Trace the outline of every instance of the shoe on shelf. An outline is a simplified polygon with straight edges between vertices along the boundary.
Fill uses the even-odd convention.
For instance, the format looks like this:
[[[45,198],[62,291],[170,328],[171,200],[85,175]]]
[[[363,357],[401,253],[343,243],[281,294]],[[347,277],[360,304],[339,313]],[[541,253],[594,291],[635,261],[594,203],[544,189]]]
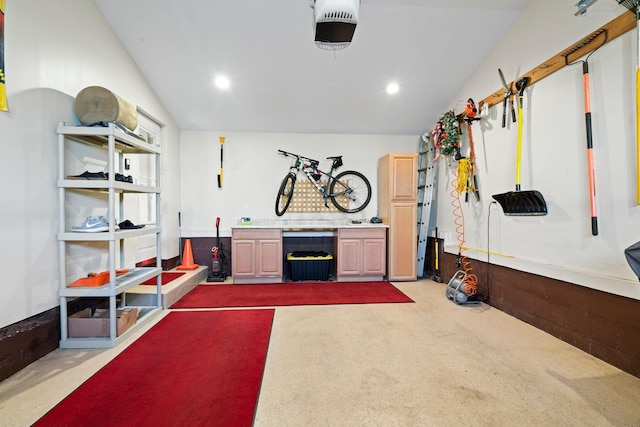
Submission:
[[[118,173],[115,173],[114,178],[117,181],[131,183],[133,183],[133,179],[132,176],[126,176],[122,174]],[[105,174],[106,178],[107,180],[108,178],[108,173]]]
[[[118,225],[120,229],[139,229],[144,227],[145,226],[144,224],[140,225],[137,225],[133,224],[130,220],[126,220],[122,222],[118,224]]]
[[[106,180],[108,179],[108,175],[103,172],[92,172],[86,171],[79,175],[71,175],[67,176],[67,179],[74,180]]]
[[[108,221],[104,216],[100,216],[96,217],[88,216],[85,220],[81,226],[75,226],[71,227],[71,231],[76,232],[103,232],[109,230],[109,226]]]

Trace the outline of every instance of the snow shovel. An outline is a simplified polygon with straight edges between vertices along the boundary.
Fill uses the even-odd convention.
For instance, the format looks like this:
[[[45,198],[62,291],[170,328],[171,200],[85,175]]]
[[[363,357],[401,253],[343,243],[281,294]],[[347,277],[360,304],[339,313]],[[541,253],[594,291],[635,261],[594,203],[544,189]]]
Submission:
[[[520,177],[523,130],[523,101],[524,91],[529,81],[529,77],[524,77],[516,82],[516,87],[518,91],[518,135],[516,165],[516,186],[515,191],[499,194],[491,195],[501,206],[505,215],[514,216],[538,216],[547,214],[547,206],[543,196],[540,192],[535,190],[521,191],[520,181]]]

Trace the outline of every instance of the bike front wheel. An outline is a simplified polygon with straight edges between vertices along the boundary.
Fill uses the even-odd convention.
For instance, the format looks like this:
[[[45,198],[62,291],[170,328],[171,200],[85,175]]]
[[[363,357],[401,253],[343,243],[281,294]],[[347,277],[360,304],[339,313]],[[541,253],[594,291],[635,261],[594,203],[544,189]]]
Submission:
[[[296,176],[290,173],[283,179],[278,191],[275,207],[275,211],[277,216],[281,216],[285,213],[289,206],[291,202],[293,195],[294,188],[296,180]]]
[[[353,213],[361,211],[367,206],[370,201],[372,193],[371,185],[366,177],[361,173],[354,171],[344,171],[336,176],[331,182],[329,190],[329,198],[337,209],[343,212],[349,213]]]

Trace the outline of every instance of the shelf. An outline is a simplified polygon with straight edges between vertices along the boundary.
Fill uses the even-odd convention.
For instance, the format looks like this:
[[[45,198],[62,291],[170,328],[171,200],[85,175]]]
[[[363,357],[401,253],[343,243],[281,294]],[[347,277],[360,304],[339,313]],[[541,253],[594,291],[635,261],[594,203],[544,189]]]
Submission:
[[[57,181],[57,186],[60,188],[84,190],[83,189],[102,191],[107,192],[110,188],[114,188],[116,192],[127,193],[149,193],[153,194],[160,193],[161,191],[160,187],[154,187],[150,186],[127,183],[120,181],[116,181],[112,182],[108,180],[76,180],[65,179]]]
[[[60,300],[61,348],[108,348],[116,345],[162,310],[160,301],[162,293],[161,286],[151,286],[157,295],[156,302],[147,306],[118,306],[126,302],[126,292],[148,280],[161,275],[160,225],[160,188],[152,185],[142,185],[115,180],[116,174],[124,171],[124,154],[141,154],[141,161],[148,161],[149,175],[154,169],[154,183],[160,183],[160,147],[149,143],[133,134],[127,132],[111,123],[105,127],[67,126],[61,122],[57,125],[58,149],[58,177],[57,181],[59,204],[59,231],[57,237],[60,250],[60,288],[58,293]],[[109,319],[107,337],[76,338],[68,336],[68,300],[81,298],[108,298]],[[67,179],[69,165],[65,165],[66,157],[82,148],[68,142],[74,142],[104,150],[109,180],[87,180]],[[68,257],[74,257],[74,263],[85,257],[103,257],[102,249],[106,255],[106,270],[114,273],[109,283],[96,287],[66,287],[71,281],[67,269]],[[125,259],[125,239],[134,239],[142,236],[155,236],[155,267],[130,268],[126,274],[116,275],[116,270],[127,268],[125,263],[134,264],[134,259]],[[80,212],[90,212],[97,205],[103,205],[105,196],[108,204],[106,216],[110,225],[110,231],[90,233],[70,231],[73,225],[80,225],[83,219],[75,215]],[[140,208],[140,201],[130,200],[126,208],[124,194],[136,194],[144,203],[147,221],[152,223],[136,229],[117,229],[117,218],[126,219],[125,209]],[[116,338],[118,326],[116,316],[118,308],[139,308],[137,323]],[[97,253],[83,251],[82,245],[76,250],[70,251],[67,242],[105,242],[109,248],[100,248]],[[74,194],[72,201],[81,201],[83,206],[69,205],[70,194]],[[150,215],[151,209],[155,209],[155,216]],[[148,244],[144,238],[145,251]]]
[[[122,341],[126,339],[132,334],[149,322],[162,311],[162,307],[137,307],[141,309],[136,323],[121,335],[112,340],[110,337],[72,338],[61,339],[59,343],[60,348],[67,349],[111,348],[116,346]],[[127,306],[123,308],[135,308],[135,306]]]
[[[151,278],[155,277],[161,274],[162,269],[154,267],[144,267],[131,270],[127,273],[116,277],[116,283],[113,289],[110,283],[97,287],[68,287],[61,289],[59,295],[65,297],[108,297],[114,295],[119,295]]]
[[[128,134],[112,124],[106,127],[91,126],[93,127],[69,126],[59,124],[56,132],[76,141],[89,144],[100,145],[107,147],[109,143],[109,136],[113,135],[116,139],[115,144],[116,149],[125,153],[138,153],[142,154],[149,153],[160,153],[160,147],[156,146],[134,136]]]
[[[92,233],[88,232],[64,232],[58,234],[58,241],[104,241],[121,240],[141,236],[160,233],[161,229],[158,227],[145,227],[138,229],[116,230],[113,232],[96,232]]]

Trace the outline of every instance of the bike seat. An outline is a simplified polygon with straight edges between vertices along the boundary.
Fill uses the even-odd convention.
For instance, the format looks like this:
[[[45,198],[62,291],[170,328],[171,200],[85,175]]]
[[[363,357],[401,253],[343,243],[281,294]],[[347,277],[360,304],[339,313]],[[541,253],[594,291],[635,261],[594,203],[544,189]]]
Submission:
[[[336,169],[343,165],[342,158],[342,156],[331,156],[326,158],[329,159],[333,161],[332,168],[335,169]]]

